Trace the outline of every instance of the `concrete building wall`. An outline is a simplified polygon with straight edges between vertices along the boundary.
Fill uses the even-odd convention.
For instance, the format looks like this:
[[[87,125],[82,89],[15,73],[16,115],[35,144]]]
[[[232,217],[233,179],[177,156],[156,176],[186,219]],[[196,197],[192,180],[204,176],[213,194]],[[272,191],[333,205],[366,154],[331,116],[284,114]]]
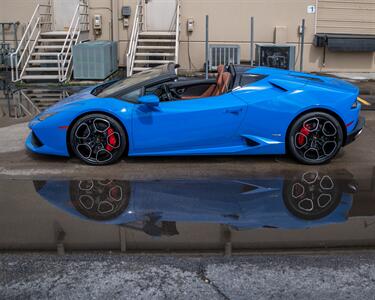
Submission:
[[[308,71],[337,72],[375,72],[375,57],[374,52],[356,53],[334,53],[327,50],[325,66],[323,66],[323,48],[317,48],[312,45],[315,32],[350,33],[358,33],[375,34],[375,0],[352,1],[348,0],[259,0],[181,0],[180,63],[183,69],[202,69],[204,60],[205,15],[208,14],[210,19],[209,30],[209,43],[226,43],[237,44],[241,46],[241,61],[249,61],[250,57],[249,44],[250,34],[249,21],[252,15],[255,19],[255,43],[273,43],[275,38],[275,27],[286,27],[286,33],[281,37],[285,42],[297,45],[296,61],[298,67],[300,50],[298,29],[303,17],[306,21],[305,54],[304,59],[304,70]],[[90,14],[90,23],[95,14],[102,14],[103,24],[103,30],[101,36],[96,36],[90,30],[90,39],[113,39],[119,42],[119,59],[120,65],[125,66],[127,48],[130,37],[136,5],[136,0],[89,0]],[[36,4],[48,0],[1,0],[0,21],[21,21],[19,37],[22,30],[29,19]],[[131,6],[132,15],[129,21],[130,27],[124,27],[120,8],[125,5]],[[186,22],[188,18],[193,18],[195,22],[194,32],[188,36],[186,28]],[[317,13],[308,13],[308,5],[317,5]],[[7,33],[7,39],[12,40],[12,35]],[[189,64],[189,51],[191,64]]]

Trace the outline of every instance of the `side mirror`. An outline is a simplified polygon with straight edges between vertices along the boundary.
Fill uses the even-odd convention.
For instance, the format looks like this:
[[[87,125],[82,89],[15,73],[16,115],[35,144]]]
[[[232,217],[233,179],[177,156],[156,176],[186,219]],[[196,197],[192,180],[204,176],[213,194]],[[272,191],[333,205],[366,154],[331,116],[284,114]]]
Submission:
[[[138,100],[139,103],[152,106],[158,106],[160,101],[160,100],[156,95],[150,94],[152,95],[147,95],[139,97]]]

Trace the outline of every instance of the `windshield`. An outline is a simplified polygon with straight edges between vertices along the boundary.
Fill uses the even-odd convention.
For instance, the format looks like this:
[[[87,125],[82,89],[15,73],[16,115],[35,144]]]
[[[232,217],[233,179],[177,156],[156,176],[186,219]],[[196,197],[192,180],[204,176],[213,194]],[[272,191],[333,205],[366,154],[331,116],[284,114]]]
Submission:
[[[154,78],[156,78],[166,73],[168,69],[167,66],[169,65],[163,65],[147,70],[143,71],[132,76],[128,78],[123,79],[106,86],[102,88],[99,87],[99,92],[95,95],[103,98],[112,96],[128,88],[139,84],[143,82],[146,82]]]

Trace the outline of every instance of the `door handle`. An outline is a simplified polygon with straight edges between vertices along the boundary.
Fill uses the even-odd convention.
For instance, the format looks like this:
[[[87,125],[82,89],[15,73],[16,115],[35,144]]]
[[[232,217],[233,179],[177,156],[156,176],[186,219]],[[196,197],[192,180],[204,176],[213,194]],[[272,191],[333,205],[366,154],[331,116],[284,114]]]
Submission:
[[[225,110],[225,112],[230,114],[239,115],[242,111],[244,109],[240,108],[238,109],[229,109]]]

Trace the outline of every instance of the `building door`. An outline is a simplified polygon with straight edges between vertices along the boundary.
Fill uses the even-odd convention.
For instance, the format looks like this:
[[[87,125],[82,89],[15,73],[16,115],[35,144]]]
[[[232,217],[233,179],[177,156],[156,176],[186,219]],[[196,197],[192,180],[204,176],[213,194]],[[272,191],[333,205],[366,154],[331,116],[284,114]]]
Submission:
[[[69,28],[71,22],[74,15],[75,10],[80,1],[81,0],[54,0],[53,2],[54,24],[54,29],[58,31],[62,31],[63,30],[67,31]]]
[[[176,10],[177,0],[145,0],[146,12],[146,31],[171,31],[175,30],[175,24]]]

